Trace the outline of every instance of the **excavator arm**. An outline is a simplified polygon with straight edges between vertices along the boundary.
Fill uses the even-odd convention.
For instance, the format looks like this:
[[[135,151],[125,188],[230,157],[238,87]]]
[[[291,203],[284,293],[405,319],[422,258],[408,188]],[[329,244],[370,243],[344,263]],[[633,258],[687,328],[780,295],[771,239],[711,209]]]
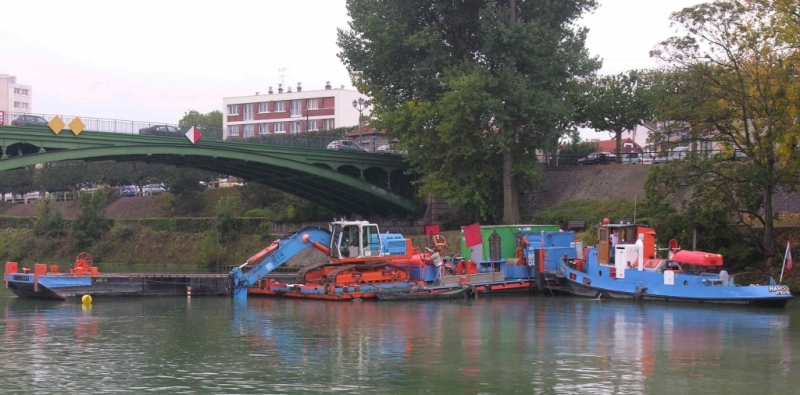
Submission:
[[[323,251],[327,251],[331,238],[331,233],[327,230],[317,227],[307,227],[296,232],[288,234],[249,259],[242,265],[234,268],[229,274],[229,284],[234,300],[247,300],[247,289],[264,277],[296,255],[301,251],[309,247],[314,247]],[[250,264],[254,265],[247,270],[246,269]]]

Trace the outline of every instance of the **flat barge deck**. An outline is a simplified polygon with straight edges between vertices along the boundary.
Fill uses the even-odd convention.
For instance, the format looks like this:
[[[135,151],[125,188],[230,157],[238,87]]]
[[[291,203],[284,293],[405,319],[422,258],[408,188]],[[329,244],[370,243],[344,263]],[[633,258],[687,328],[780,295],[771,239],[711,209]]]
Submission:
[[[79,298],[86,295],[109,297],[122,296],[222,296],[231,295],[227,286],[228,274],[149,273],[119,273],[88,275],[62,274],[10,273],[6,271],[5,286],[19,297],[61,300],[72,298]]]

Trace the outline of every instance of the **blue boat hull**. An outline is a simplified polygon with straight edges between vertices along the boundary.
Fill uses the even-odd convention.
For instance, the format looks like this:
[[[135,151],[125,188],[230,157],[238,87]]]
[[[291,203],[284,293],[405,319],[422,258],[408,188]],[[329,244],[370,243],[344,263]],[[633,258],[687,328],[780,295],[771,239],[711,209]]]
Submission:
[[[782,307],[793,298],[787,286],[774,284],[770,285],[751,285],[745,286],[733,285],[731,280],[725,284],[718,274],[691,272],[670,272],[640,271],[634,268],[625,269],[624,278],[617,278],[615,266],[597,264],[597,250],[590,250],[586,270],[579,271],[562,262],[559,266],[559,274],[566,289],[572,294],[585,297],[600,298],[647,300],[733,304],[749,304]]]

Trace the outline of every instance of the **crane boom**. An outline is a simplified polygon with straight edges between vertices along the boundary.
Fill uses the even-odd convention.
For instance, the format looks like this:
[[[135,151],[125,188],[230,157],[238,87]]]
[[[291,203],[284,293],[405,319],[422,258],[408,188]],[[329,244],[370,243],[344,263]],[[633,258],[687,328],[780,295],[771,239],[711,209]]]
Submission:
[[[234,300],[246,300],[248,288],[258,283],[258,281],[283,264],[301,251],[316,244],[327,247],[331,241],[331,235],[330,231],[317,227],[308,227],[287,235],[278,240],[269,247],[253,257],[239,267],[235,267],[229,274],[230,287]],[[244,270],[253,259],[257,261],[248,271]]]

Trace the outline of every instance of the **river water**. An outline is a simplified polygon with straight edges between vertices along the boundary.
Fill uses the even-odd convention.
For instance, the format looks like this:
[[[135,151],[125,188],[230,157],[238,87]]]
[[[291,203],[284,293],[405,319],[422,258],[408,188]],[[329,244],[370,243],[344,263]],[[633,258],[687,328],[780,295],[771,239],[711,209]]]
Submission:
[[[4,394],[61,393],[68,394],[131,393],[210,394],[233,393],[451,394],[560,394],[564,393],[675,394],[794,394],[800,387],[800,301],[793,301],[784,310],[606,301],[560,297],[494,297],[470,301],[396,302],[328,302],[282,299],[251,299],[244,305],[236,305],[228,298],[152,298],[96,300],[89,309],[76,302],[54,302],[17,299],[4,290],[0,294],[3,318],[0,322],[0,392]]]

